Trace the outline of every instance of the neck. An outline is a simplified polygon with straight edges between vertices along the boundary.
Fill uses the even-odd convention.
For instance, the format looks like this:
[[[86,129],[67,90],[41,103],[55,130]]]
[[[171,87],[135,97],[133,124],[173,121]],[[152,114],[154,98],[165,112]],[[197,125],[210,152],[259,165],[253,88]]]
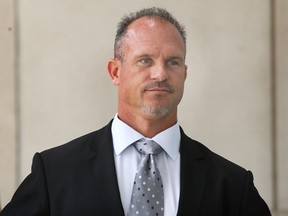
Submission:
[[[149,116],[146,114],[138,115],[134,115],[130,113],[128,113],[118,112],[118,116],[120,120],[124,122],[147,138],[151,138],[155,136],[161,132],[174,125],[177,121],[177,110],[172,113],[168,114],[167,116],[161,117],[153,117]]]

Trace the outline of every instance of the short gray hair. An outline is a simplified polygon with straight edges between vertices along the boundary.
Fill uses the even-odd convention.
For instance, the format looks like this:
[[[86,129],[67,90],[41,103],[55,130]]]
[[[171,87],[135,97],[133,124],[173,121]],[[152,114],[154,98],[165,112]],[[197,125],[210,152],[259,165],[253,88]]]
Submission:
[[[184,43],[186,47],[186,32],[184,26],[179,23],[174,16],[165,9],[161,8],[153,7],[152,8],[148,8],[142,9],[139,11],[125,15],[119,23],[118,26],[114,44],[114,58],[116,58],[122,61],[124,57],[123,42],[127,32],[127,30],[130,24],[136,20],[143,17],[149,17],[157,19],[168,22],[175,26],[179,32],[184,42]]]

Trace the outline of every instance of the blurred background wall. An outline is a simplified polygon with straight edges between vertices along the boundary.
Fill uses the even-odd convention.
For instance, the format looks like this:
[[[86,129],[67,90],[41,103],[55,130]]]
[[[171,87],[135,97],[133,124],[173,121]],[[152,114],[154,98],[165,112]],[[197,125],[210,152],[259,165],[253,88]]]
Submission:
[[[30,172],[31,161],[34,153],[56,146],[101,127],[114,117],[117,110],[117,90],[112,84],[106,71],[107,62],[113,55],[113,45],[116,26],[123,14],[150,6],[164,7],[173,13],[186,27],[188,34],[188,51],[187,55],[188,75],[184,96],[179,109],[179,122],[191,137],[202,142],[212,150],[253,172],[257,189],[277,216],[288,215],[288,64],[288,0],[184,0],[139,0],[107,1],[60,0],[0,0],[0,197],[2,207],[7,204],[18,185]]]

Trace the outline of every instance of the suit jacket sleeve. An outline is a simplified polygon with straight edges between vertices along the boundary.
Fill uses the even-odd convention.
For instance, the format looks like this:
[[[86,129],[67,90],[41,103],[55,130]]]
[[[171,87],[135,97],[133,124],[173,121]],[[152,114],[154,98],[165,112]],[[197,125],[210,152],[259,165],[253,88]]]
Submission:
[[[271,216],[271,214],[268,207],[263,199],[262,199],[254,185],[253,180],[253,175],[249,170],[247,173],[246,180],[245,191],[244,189],[243,199],[240,211],[240,215],[243,216]]]
[[[42,160],[40,154],[36,153],[33,159],[32,170],[31,174],[26,177],[26,178],[19,187],[15,193],[10,203],[1,211],[0,216],[42,216],[49,216],[49,199],[47,191],[47,187],[45,177],[45,172],[42,164]]]

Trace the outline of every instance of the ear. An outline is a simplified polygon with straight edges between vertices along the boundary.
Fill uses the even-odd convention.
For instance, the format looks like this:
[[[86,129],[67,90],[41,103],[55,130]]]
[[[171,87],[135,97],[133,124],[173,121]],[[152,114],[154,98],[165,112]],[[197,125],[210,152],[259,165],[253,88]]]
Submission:
[[[120,60],[115,59],[111,59],[110,61],[109,59],[108,66],[108,72],[111,78],[114,85],[117,86],[119,85],[120,67],[121,65],[119,61]]]
[[[185,65],[185,81],[187,77],[187,73],[188,67],[189,66]]]

